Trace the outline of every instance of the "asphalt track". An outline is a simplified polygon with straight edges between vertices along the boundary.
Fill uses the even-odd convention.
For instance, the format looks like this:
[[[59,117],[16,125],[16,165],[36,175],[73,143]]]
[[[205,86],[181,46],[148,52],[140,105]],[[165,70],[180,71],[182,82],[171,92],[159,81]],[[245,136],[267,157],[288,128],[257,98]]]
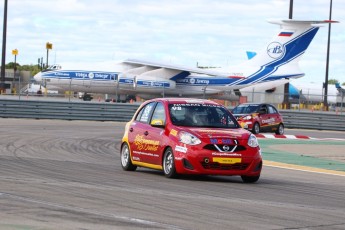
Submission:
[[[336,141],[324,138],[344,138],[344,132],[327,132],[287,130],[289,134],[311,135],[325,140],[291,140],[259,139],[265,161],[262,176],[257,184],[244,184],[239,177],[182,177],[178,179],[166,179],[161,172],[141,168],[134,172],[125,172],[121,170],[119,154],[120,142],[123,133],[124,123],[104,122],[14,119],[0,119],[0,229],[314,229],[345,229],[345,199],[344,152],[345,142],[341,140]]]

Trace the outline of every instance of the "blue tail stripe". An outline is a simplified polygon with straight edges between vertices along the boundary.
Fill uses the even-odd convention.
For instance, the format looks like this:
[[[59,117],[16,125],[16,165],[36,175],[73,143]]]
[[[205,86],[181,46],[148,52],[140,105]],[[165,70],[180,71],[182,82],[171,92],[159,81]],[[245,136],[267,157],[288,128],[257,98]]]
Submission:
[[[286,44],[284,44],[285,48],[288,52],[281,58],[273,61],[263,66],[261,66],[259,70],[245,79],[241,79],[234,82],[229,85],[232,85],[238,84],[243,85],[253,83],[258,81],[262,81],[267,75],[273,73],[281,66],[291,61],[297,57],[303,54],[318,31],[319,27],[313,27],[304,33],[300,35]]]

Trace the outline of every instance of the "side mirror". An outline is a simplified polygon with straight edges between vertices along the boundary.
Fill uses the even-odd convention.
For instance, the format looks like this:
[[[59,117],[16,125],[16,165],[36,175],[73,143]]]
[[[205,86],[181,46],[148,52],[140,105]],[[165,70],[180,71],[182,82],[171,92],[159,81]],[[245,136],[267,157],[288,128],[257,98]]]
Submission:
[[[150,124],[151,124],[151,126],[155,127],[164,128],[165,127],[164,122],[162,119],[153,119]]]

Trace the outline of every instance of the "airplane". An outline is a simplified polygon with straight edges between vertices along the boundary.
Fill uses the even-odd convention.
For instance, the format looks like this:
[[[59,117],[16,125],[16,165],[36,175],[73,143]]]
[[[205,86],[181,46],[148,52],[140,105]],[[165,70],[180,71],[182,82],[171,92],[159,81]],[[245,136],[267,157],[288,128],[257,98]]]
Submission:
[[[48,69],[35,75],[34,79],[39,82],[44,83],[46,87],[68,91],[79,91],[89,93],[116,94],[116,95],[127,94],[135,95],[145,99],[165,96],[192,97],[205,97],[217,99],[227,99],[231,98],[242,89],[255,85],[265,88],[271,88],[285,83],[292,79],[303,77],[305,75],[300,69],[298,63],[316,34],[321,24],[326,23],[332,23],[337,21],[324,20],[320,21],[300,20],[286,19],[288,20],[269,20],[269,22],[280,26],[280,30],[275,35],[267,44],[261,52],[250,54],[250,58],[235,68],[229,71],[196,68],[192,68],[181,66],[162,63],[157,63],[143,60],[129,59],[109,67],[110,71],[88,70],[73,70],[58,68]]]
[[[335,86],[337,90],[342,96],[345,95],[345,89],[341,87],[340,83],[336,83]]]

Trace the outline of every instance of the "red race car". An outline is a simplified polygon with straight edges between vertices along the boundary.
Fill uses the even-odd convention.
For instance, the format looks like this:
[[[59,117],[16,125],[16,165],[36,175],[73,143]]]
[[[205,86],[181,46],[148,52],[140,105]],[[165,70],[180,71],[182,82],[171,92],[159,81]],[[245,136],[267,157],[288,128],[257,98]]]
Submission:
[[[260,132],[275,132],[276,134],[283,135],[284,133],[284,125],[282,116],[274,106],[270,104],[260,103],[261,104],[253,103],[245,103],[237,106],[232,110],[232,114],[234,115],[241,126],[251,131],[252,133],[257,134]]]
[[[250,183],[258,181],[262,167],[261,151],[256,137],[248,131],[242,128],[227,108],[212,101],[196,99],[166,98],[160,98],[147,101],[141,105],[131,120],[126,125],[120,152],[122,168],[127,171],[134,171],[138,166],[162,170],[167,178],[174,178],[179,174],[191,174],[241,176],[243,182]]]

